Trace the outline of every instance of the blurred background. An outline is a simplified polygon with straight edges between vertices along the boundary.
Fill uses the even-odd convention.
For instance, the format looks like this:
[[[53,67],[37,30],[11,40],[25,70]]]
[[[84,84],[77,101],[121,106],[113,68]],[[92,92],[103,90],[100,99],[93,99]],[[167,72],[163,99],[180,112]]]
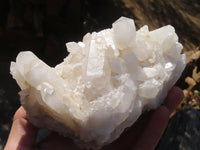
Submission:
[[[184,47],[183,52],[187,57],[186,61],[187,65],[180,79],[176,84],[183,90],[185,96],[183,101],[172,115],[167,129],[163,137],[157,147],[157,150],[173,149],[190,150],[199,150],[200,148],[200,70],[200,0],[111,0],[24,0],[0,0],[0,89],[0,150],[2,150],[6,142],[12,121],[12,117],[14,113],[20,105],[18,93],[20,89],[9,73],[10,61],[15,61],[16,56],[20,51],[29,50],[33,52],[41,59],[49,65],[53,67],[58,63],[62,62],[68,54],[65,43],[71,41],[81,41],[83,36],[88,32],[99,31],[105,28],[110,28],[113,22],[121,16],[129,17],[134,19],[137,29],[147,24],[151,30],[170,24],[175,27],[177,33],[180,41]]]

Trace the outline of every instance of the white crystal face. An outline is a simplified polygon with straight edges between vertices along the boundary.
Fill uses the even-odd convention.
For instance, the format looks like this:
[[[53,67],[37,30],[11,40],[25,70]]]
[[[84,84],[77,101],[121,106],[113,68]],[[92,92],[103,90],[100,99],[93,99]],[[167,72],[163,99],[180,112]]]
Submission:
[[[112,28],[103,30],[97,33],[95,32],[86,34],[81,43],[70,42],[66,44],[67,48],[70,53],[61,64],[57,65],[55,68],[51,68],[39,59],[31,52],[27,51],[19,53],[15,62],[11,62],[11,73],[16,80],[22,90],[20,93],[22,106],[26,109],[29,119],[34,125],[51,129],[65,135],[72,135],[83,143],[91,143],[84,146],[97,148],[109,143],[118,138],[125,128],[131,126],[146,109],[155,109],[161,104],[166,96],[168,91],[175,83],[181,74],[185,66],[185,55],[181,54],[182,46],[178,41],[178,38],[173,27],[169,25],[150,32],[147,25],[136,31],[133,19],[122,17],[112,24]]]

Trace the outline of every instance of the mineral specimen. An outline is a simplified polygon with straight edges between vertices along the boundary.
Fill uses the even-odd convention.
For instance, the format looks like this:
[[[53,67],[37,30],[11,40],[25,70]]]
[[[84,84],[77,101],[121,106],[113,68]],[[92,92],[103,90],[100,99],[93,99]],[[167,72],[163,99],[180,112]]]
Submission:
[[[33,124],[39,127],[46,128],[56,131],[65,136],[70,135],[84,146],[92,148],[100,147],[111,142],[120,136],[124,129],[130,126],[136,121],[144,110],[157,108],[163,101],[166,96],[168,91],[175,83],[181,74],[185,66],[185,55],[181,54],[182,46],[178,41],[178,38],[173,27],[168,25],[150,32],[147,25],[144,26],[136,32],[135,25],[133,20],[125,17],[122,17],[112,24],[112,28],[103,30],[97,33],[95,32],[86,34],[81,43],[70,42],[66,44],[67,48],[70,53],[61,64],[57,65],[55,68],[51,68],[39,59],[30,51],[20,52],[17,57],[15,62],[11,62],[11,73],[21,88],[20,96],[21,103],[27,112],[28,118]]]

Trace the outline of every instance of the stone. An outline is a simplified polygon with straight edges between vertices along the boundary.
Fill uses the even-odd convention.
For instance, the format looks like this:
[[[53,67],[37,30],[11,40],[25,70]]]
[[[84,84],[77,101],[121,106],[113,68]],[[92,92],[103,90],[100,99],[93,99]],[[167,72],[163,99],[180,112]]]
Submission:
[[[185,150],[199,150],[200,148],[200,142],[199,144],[200,138],[200,113],[199,111],[192,108],[187,108],[189,109],[185,109],[178,112],[170,119],[168,126],[163,136],[156,149],[157,150],[178,150],[176,149]]]
[[[56,131],[65,136],[70,136],[76,140],[82,147],[91,148],[99,148],[110,143],[119,137],[126,127],[130,127],[139,117],[143,111],[151,109],[156,109],[164,100],[169,90],[175,83],[180,76],[185,66],[185,55],[181,54],[182,46],[178,41],[178,38],[173,27],[169,25],[150,32],[147,25],[136,31],[133,19],[122,17],[112,24],[112,28],[106,29],[99,32],[88,33],[83,38],[83,42],[70,42],[66,44],[67,48],[70,53],[61,64],[59,64],[54,68],[50,67],[29,51],[20,52],[17,57],[15,62],[11,62],[10,72],[16,80],[22,91],[20,93],[20,100],[27,113],[28,119],[36,126]]]

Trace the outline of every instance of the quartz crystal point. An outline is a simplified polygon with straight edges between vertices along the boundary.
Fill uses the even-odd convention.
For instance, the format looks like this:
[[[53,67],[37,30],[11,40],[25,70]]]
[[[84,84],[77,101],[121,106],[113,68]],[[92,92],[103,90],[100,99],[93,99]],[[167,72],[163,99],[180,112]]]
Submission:
[[[50,67],[29,51],[20,52],[16,58],[16,62],[12,62],[10,68],[12,76],[17,82],[21,88],[20,97],[21,103],[27,113],[29,120],[36,126],[56,131],[65,136],[69,135],[77,141],[81,146],[89,148],[99,148],[109,143],[118,138],[124,129],[134,124],[143,111],[157,108],[164,100],[169,90],[175,83],[180,76],[185,66],[185,55],[181,54],[182,46],[178,41],[174,28],[170,25],[151,31],[147,30],[149,26],[145,25],[136,32],[134,20],[124,17],[122,17],[112,24],[112,28],[103,30],[99,32],[88,33],[83,38],[83,42],[70,42],[66,44],[67,48],[70,53],[63,62],[54,68]]]

